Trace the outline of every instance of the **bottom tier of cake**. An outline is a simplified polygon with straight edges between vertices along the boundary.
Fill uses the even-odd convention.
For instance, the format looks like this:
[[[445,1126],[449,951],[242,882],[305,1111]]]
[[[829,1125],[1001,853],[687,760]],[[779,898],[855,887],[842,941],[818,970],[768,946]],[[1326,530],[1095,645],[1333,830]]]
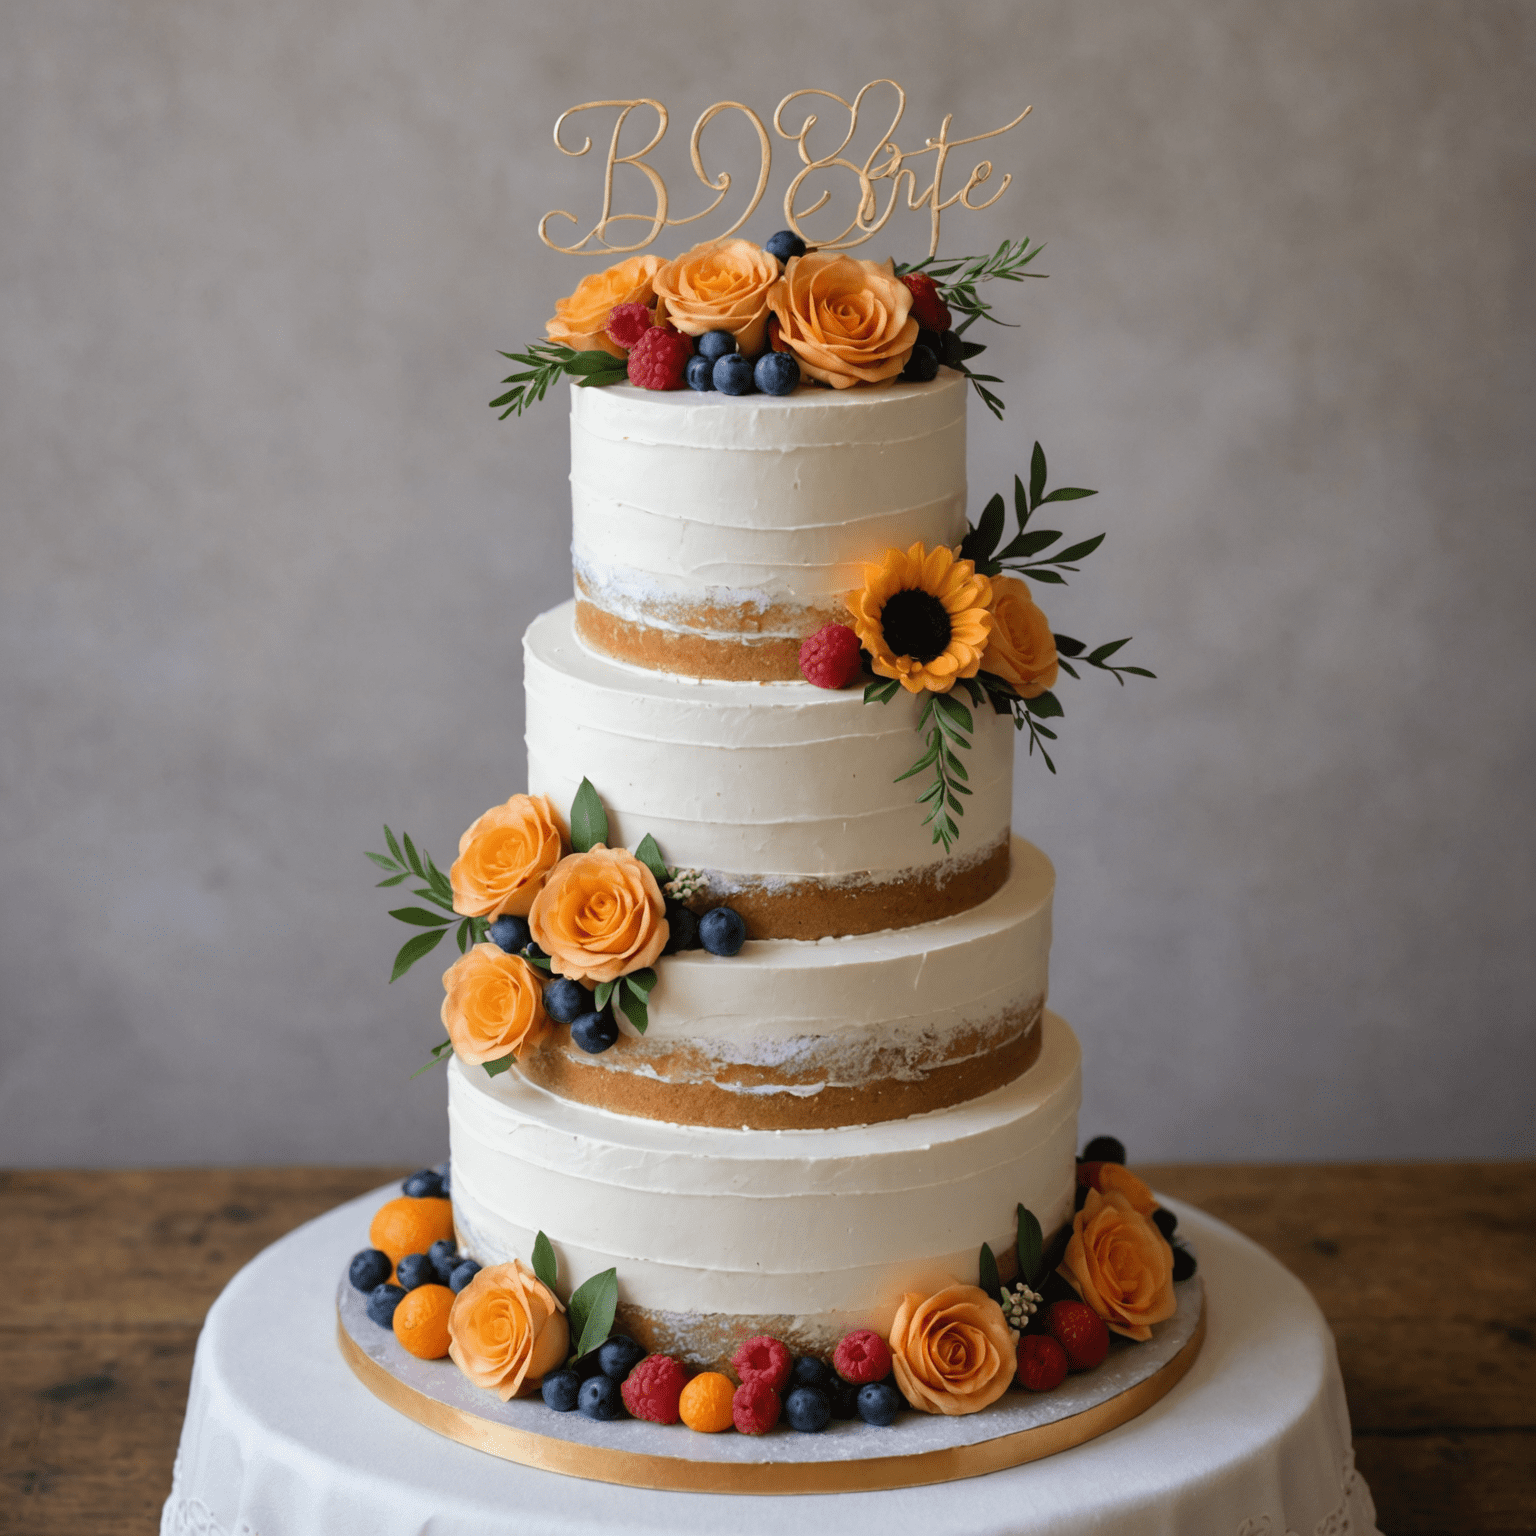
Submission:
[[[903,1291],[931,1292],[955,1280],[974,1282],[981,1242],[1005,1253],[1012,1245],[1018,1204],[1029,1206],[1048,1233],[1072,1217],[1081,1051],[1068,1025],[1047,1012],[1039,1060],[1017,1080],[969,1103],[899,1121],[834,1129],[770,1131],[675,1125],[617,1115],[556,1097],[512,1072],[493,1079],[454,1060],[448,1069],[455,1222],[464,1249],[485,1264],[531,1258],[536,1233],[545,1231],[571,1284],[613,1266],[620,1286],[619,1326],[649,1347],[704,1365],[726,1357],[745,1336],[769,1332],[798,1351],[826,1353],[852,1327],[888,1330]]]

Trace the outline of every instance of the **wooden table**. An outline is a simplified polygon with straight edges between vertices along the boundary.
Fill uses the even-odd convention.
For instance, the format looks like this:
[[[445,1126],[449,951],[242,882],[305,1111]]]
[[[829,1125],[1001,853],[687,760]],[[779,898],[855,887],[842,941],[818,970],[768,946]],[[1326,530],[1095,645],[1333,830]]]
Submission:
[[[1385,1536],[1431,1533],[1483,1536],[1536,1532],[1536,1164],[1252,1167],[1175,1166],[1140,1169],[1158,1188],[1202,1207],[1262,1243],[1308,1284],[1336,1332],[1353,1420],[1358,1463],[1373,1490]],[[9,1280],[0,1303],[0,1532],[27,1536],[151,1536],[168,1488],[197,1334],[208,1305],[239,1266],[293,1226],[402,1173],[386,1167],[17,1172],[0,1174],[0,1223]]]

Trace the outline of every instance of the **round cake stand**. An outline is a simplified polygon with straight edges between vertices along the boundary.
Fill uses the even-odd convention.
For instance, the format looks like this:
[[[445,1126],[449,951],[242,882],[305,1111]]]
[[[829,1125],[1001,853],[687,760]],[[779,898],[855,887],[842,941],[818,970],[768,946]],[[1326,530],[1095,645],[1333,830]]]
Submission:
[[[908,1531],[938,1536],[1206,1533],[1243,1536],[1376,1536],[1370,1495],[1353,1468],[1348,1419],[1331,1333],[1303,1286],[1261,1249],[1199,1211],[1168,1201],[1200,1256],[1206,1296],[1206,1340],[1190,1371],[1166,1396],[1128,1424],[1055,1456],[964,1481],[881,1492],[759,1497],[641,1490],[570,1478],[500,1460],[441,1437],[380,1402],[355,1377],[336,1345],[335,1278],[359,1246],[378,1199],[369,1194],[311,1222],[267,1249],[235,1277],[210,1312],[199,1343],[172,1491],[162,1519],[162,1536],[497,1536],[507,1533],[718,1532],[754,1536],[800,1529],[889,1536]],[[898,1455],[903,1419],[889,1432]]]

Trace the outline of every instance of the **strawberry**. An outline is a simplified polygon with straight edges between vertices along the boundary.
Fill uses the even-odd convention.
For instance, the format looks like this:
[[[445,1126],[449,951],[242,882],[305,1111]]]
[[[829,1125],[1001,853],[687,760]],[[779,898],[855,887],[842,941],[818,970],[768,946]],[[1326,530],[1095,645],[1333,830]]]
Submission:
[[[1090,1370],[1101,1364],[1107,1355],[1110,1341],[1108,1330],[1103,1320],[1087,1305],[1080,1301],[1058,1301],[1049,1308],[1046,1320],[1047,1333],[1062,1347],[1071,1370]]]

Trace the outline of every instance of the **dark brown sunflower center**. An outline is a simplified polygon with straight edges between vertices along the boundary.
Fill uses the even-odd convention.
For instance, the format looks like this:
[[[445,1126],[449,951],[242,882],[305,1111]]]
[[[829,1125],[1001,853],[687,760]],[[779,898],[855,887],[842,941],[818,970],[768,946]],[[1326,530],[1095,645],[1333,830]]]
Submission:
[[[924,666],[943,653],[948,645],[952,634],[951,620],[941,601],[926,591],[909,589],[895,593],[885,604],[882,613],[882,627],[886,643],[894,656],[909,656]]]

